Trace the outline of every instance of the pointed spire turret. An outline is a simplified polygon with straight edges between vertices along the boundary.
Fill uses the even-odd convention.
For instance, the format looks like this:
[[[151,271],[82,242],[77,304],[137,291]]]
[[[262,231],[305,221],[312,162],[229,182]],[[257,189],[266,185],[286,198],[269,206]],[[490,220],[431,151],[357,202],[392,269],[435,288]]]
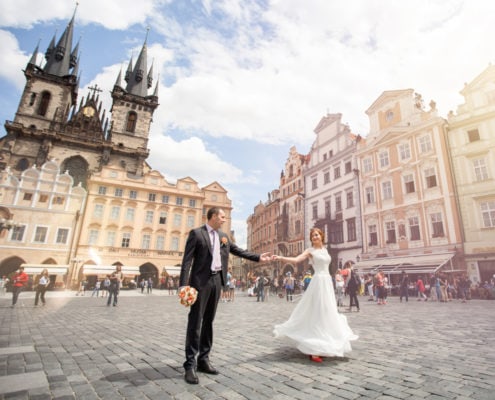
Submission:
[[[126,91],[131,94],[143,97],[147,97],[148,79],[145,79],[145,75],[147,70],[147,43],[146,45],[147,36],[145,41],[135,64],[134,69],[130,74],[126,73],[126,78],[127,84]]]
[[[129,61],[128,67],[126,71],[125,77],[125,81],[128,82],[131,77],[133,70],[132,66],[133,64],[133,56],[131,56],[130,63]]]
[[[159,88],[160,76],[158,76],[156,85],[154,90],[153,97],[158,98],[158,92]]]
[[[35,49],[34,50],[29,62],[28,61],[28,65],[31,65],[36,66],[37,58],[39,50],[39,46],[40,42],[39,40],[38,43]]]
[[[154,61],[153,61],[147,76],[147,87],[148,89],[152,87],[153,77],[153,67]]]
[[[114,86],[121,88],[122,88],[122,70],[119,70],[119,74],[118,75],[115,83]]]

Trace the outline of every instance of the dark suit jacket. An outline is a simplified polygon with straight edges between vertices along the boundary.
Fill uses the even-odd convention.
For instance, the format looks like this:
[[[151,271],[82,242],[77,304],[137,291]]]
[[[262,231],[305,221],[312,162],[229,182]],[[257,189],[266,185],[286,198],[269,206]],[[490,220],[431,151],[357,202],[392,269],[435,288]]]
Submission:
[[[190,231],[186,244],[181,267],[179,286],[184,286],[189,285],[199,290],[201,288],[206,285],[210,277],[211,265],[213,257],[210,235],[205,225]],[[257,262],[259,261],[260,255],[242,249],[230,242],[229,238],[225,233],[218,231],[220,243],[220,250],[222,269],[221,273],[222,285],[226,287],[227,279],[229,253]]]

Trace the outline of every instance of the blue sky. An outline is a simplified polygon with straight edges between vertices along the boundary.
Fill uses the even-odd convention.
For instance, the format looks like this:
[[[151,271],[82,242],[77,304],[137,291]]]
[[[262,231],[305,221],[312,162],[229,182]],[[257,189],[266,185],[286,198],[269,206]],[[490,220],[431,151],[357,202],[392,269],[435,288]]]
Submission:
[[[462,103],[459,91],[495,59],[494,25],[495,3],[481,0],[401,0],[346,0],[269,0],[259,1],[229,0],[80,0],[77,8],[74,41],[80,40],[81,97],[95,83],[105,91],[101,95],[105,109],[110,110],[110,93],[120,69],[125,70],[131,56],[136,57],[148,32],[148,56],[154,63],[154,78],[160,80],[159,103],[151,130],[149,163],[172,183],[178,178],[190,176],[204,186],[216,180],[227,189],[233,202],[233,227],[240,245],[246,245],[245,221],[259,202],[267,200],[267,193],[277,187],[291,146],[304,154],[308,152],[315,136],[313,130],[325,113],[341,113],[353,132],[366,137],[369,127],[365,111],[383,91],[412,88],[423,96],[426,104],[434,99],[442,117]],[[54,34],[59,37],[73,13],[77,3],[67,0],[1,0],[0,5],[0,121],[13,120],[25,81],[22,71],[38,42],[43,54]]]

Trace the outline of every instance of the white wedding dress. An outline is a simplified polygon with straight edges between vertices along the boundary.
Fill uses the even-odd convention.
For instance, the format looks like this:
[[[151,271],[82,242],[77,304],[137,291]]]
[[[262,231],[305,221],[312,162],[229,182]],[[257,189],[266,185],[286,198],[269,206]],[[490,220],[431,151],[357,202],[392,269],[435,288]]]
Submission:
[[[352,331],[348,325],[346,317],[338,312],[332,280],[328,270],[331,258],[325,248],[319,249],[311,248],[312,262],[314,274],[307,289],[293,311],[289,319],[284,324],[274,326],[274,337],[288,338],[304,354],[319,356],[336,356],[343,357],[344,353],[352,350],[350,342],[359,338]]]

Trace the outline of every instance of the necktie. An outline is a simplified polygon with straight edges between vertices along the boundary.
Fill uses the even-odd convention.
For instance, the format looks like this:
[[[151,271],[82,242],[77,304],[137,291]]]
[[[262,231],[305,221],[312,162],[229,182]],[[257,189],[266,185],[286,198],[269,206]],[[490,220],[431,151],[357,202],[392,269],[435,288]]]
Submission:
[[[220,244],[218,234],[215,230],[212,230],[212,245],[213,253],[212,270],[216,271],[221,270]]]

